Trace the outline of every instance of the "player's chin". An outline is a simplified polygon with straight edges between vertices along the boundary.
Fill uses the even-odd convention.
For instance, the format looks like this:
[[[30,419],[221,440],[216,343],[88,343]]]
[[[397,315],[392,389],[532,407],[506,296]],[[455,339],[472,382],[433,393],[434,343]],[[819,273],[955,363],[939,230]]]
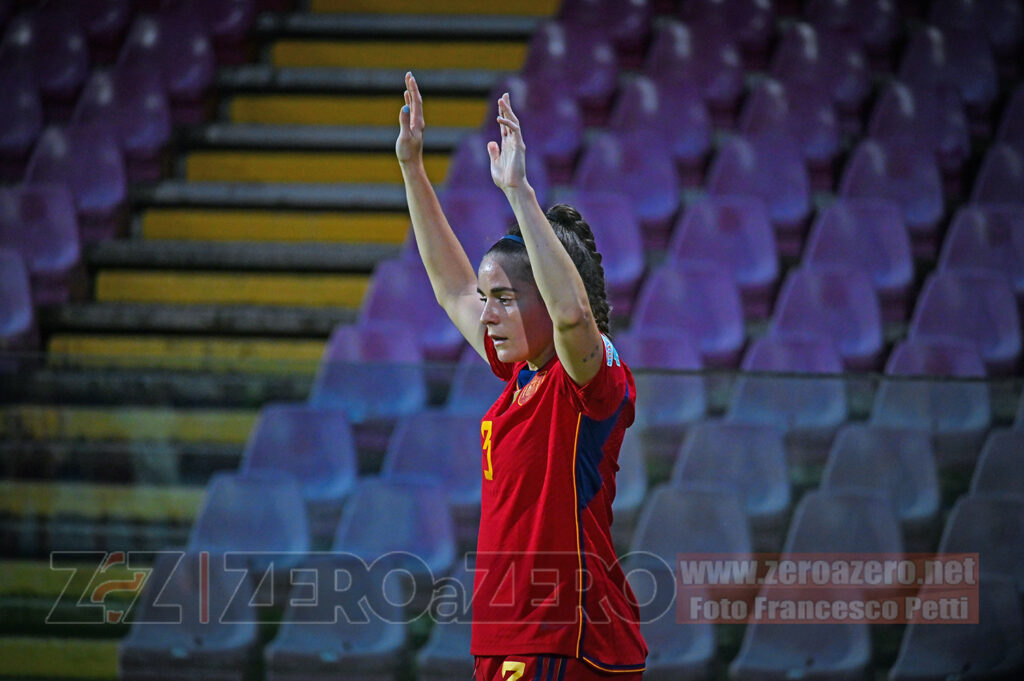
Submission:
[[[505,338],[504,340],[494,342],[495,351],[499,360],[504,363],[513,363],[522,360],[522,352],[517,349],[515,345]]]

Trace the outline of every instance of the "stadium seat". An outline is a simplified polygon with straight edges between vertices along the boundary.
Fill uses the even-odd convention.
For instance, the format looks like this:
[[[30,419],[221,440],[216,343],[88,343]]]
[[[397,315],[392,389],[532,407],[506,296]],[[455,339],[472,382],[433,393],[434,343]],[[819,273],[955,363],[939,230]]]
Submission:
[[[35,305],[54,305],[68,302],[72,296],[72,289],[81,288],[83,269],[77,221],[73,202],[66,186],[57,184],[29,184],[16,187],[0,187],[0,248],[12,249],[21,253],[29,270],[32,284],[32,300]]]
[[[984,33],[960,27],[943,29],[933,26],[922,26],[911,34],[901,60],[898,72],[899,79],[914,88],[931,87],[942,84],[955,87],[961,95],[972,134],[982,138],[991,134],[991,117],[999,92],[998,76],[994,56]]]
[[[502,393],[505,383],[496,377],[486,361],[472,347],[466,346],[455,367],[449,391],[444,406],[445,410],[451,413],[470,415],[480,419]]]
[[[946,679],[969,675],[977,678],[1006,679],[1019,677],[1024,669],[1024,620],[1012,579],[990,575],[980,580],[976,623],[936,622],[918,621],[908,624],[901,640],[898,655],[887,676],[888,681],[918,681],[922,679]],[[939,602],[950,593],[949,588],[939,585],[925,585],[918,594],[920,598]]]
[[[252,47],[252,34],[259,8],[257,0],[186,0],[184,4],[189,12],[200,18],[209,37],[218,63],[236,65],[244,63],[251,57]]]
[[[838,350],[846,371],[873,371],[881,368],[884,348],[884,343],[880,308],[870,275],[860,270],[843,265],[800,266],[789,271],[784,281],[773,312],[770,333],[780,335],[818,334],[830,337]]]
[[[635,299],[645,268],[645,258],[640,227],[627,195],[610,192],[597,192],[580,190],[568,192],[561,197],[561,201],[573,205],[591,227],[597,248],[602,255],[602,261],[608,298],[614,317],[627,319],[631,316]]]
[[[851,3],[845,0],[809,0],[804,5],[803,18],[813,26],[819,34],[835,36],[859,45],[863,50],[872,71],[884,73],[890,71],[897,44],[903,29],[903,21],[898,9],[890,0],[863,0]]]
[[[731,272],[738,287],[743,305],[744,317],[748,319],[763,319],[769,315],[779,279],[779,262],[774,237],[766,206],[762,200],[754,196],[726,195],[704,198],[688,205],[678,220],[667,250],[668,257],[678,262],[693,260],[717,262]]]
[[[729,666],[729,678],[734,680],[794,678],[843,679],[861,678],[868,674],[872,660],[871,639],[868,624],[861,622],[805,623],[798,624],[755,621],[747,625],[739,653]],[[830,493],[812,490],[802,498],[794,513],[783,551],[783,557],[804,553],[887,553],[896,558],[903,552],[898,523],[888,507],[875,493]],[[760,593],[770,600],[786,593],[786,587],[766,586]],[[829,599],[829,587],[814,587],[814,599]]]
[[[113,71],[97,70],[90,77],[76,105],[72,118],[75,123],[97,120],[106,120],[112,123],[123,152],[128,180],[134,182],[155,182],[162,177],[164,169],[164,154],[170,142],[172,133],[170,108],[157,73],[131,64],[123,64]]]
[[[480,420],[478,416],[448,413],[438,409],[427,409],[402,418],[397,424],[388,445],[380,473],[384,478],[413,475],[435,478],[443,489],[454,522],[456,539],[460,546],[466,547],[475,545],[479,528],[481,485],[481,445]]]
[[[659,83],[693,79],[697,83],[712,119],[715,128],[731,128],[735,126],[740,100],[745,89],[743,67],[739,49],[732,41],[716,40],[711,36],[699,31],[693,31],[681,21],[666,19],[655,29],[643,68],[643,73]]]
[[[475,572],[460,564],[453,573],[438,589],[438,599],[445,611],[438,613],[426,644],[416,652],[416,679],[420,681],[446,681],[452,678],[472,678],[474,674],[474,656],[470,653],[472,602]]]
[[[711,149],[711,120],[697,83],[692,78],[654,79],[638,73],[623,85],[609,122],[609,128],[621,134],[633,129],[647,129],[657,134],[662,144],[668,147],[675,162],[683,186],[697,186],[702,182],[705,163]]]
[[[1019,151],[1003,141],[988,146],[979,169],[970,195],[971,203],[1019,203],[1024,195],[1024,151]]]
[[[394,476],[387,478],[363,477],[346,504],[333,541],[332,550],[352,553],[370,565],[384,556],[398,561],[396,568],[406,573],[411,581],[404,582],[403,588],[407,588],[406,614],[415,614],[430,603],[434,582],[450,573],[456,561],[456,546],[454,526],[442,486],[436,479],[424,477]]]
[[[757,196],[767,205],[779,253],[784,256],[798,256],[812,213],[810,178],[797,142],[784,130],[772,130],[751,136],[733,136],[723,142],[713,160],[708,172],[707,191],[710,196],[737,195]]]
[[[4,354],[12,353],[34,352],[38,347],[39,341],[28,270],[20,253],[6,248],[0,248],[0,347]],[[14,357],[3,357],[0,361],[0,374],[16,370],[19,363]]]
[[[384,681],[395,678],[401,667],[409,636],[408,625],[400,604],[404,596],[395,580],[385,578],[385,561],[371,567],[361,559],[344,553],[317,554],[295,568],[283,620],[275,636],[263,650],[267,681],[295,681],[319,678],[355,679]]]
[[[987,375],[1006,375],[1014,373],[1019,365],[1021,354],[1021,324],[1011,283],[1003,274],[984,270],[938,270],[927,278],[919,295],[909,329],[909,335],[951,336],[974,343],[983,361]]]
[[[1001,77],[1010,82],[1020,74],[1018,62],[1021,48],[1024,43],[1024,11],[1016,0],[990,0],[986,2],[972,2],[968,0],[936,0],[929,6],[928,21],[943,30],[966,30],[984,35],[992,49]]]
[[[693,261],[682,263],[665,262],[646,278],[640,289],[630,328],[650,327],[684,331],[698,343],[704,367],[734,367],[738,364],[745,340],[744,334],[742,308],[738,289],[729,272],[714,263]]]
[[[940,253],[939,268],[947,270],[976,269],[989,270],[1003,274],[1012,285],[1017,299],[1019,311],[1024,311],[1024,203],[1012,204],[969,204],[961,207],[952,219]]]
[[[22,178],[29,155],[43,128],[44,116],[42,104],[34,78],[27,69],[4,63],[0,54],[0,86],[7,94],[0,103],[0,119],[7,121],[0,129],[0,181],[13,182]]]
[[[300,483],[290,474],[280,470],[264,469],[250,469],[243,473],[217,472],[211,477],[204,501],[190,533],[188,547],[192,551],[207,551],[215,553],[246,552],[253,554],[243,557],[246,563],[261,574],[271,568],[275,571],[275,579],[287,579],[286,569],[295,566],[310,549],[310,533]]]
[[[1013,89],[1005,106],[995,136],[995,141],[1014,147],[1018,154],[1024,156],[1024,83],[1018,85]]]
[[[797,141],[809,174],[812,189],[828,191],[832,189],[834,168],[840,152],[840,133],[834,108],[827,92],[818,86],[809,86],[798,81],[791,81],[787,84],[771,78],[765,78],[753,86],[744,104],[739,123],[740,133],[752,136],[780,129]]]
[[[564,24],[556,20],[547,20],[535,29],[527,50],[526,60],[521,71],[528,79],[540,74],[549,79],[554,86],[572,93],[580,107],[585,125],[604,125],[607,121],[613,97],[616,91],[619,66],[614,46],[609,40],[588,32],[586,28],[571,24]]]
[[[627,557],[623,569],[640,610],[640,630],[649,649],[643,678],[647,681],[676,681],[683,679],[694,681],[712,681],[717,664],[716,651],[716,638],[714,626],[709,622],[693,623],[680,621],[677,614],[681,598],[705,598],[707,593],[689,586],[685,590],[677,589],[675,572],[667,567],[633,562]]]
[[[632,427],[640,438],[646,461],[649,467],[667,471],[671,466],[687,428],[705,416],[707,403],[704,378],[692,374],[703,367],[697,342],[686,331],[661,327],[637,326],[616,336],[614,345],[634,374],[637,396],[636,416]]]
[[[897,322],[907,320],[911,288],[914,281],[914,267],[910,241],[899,205],[892,200],[864,198],[860,199],[837,199],[817,214],[808,238],[803,261],[806,267],[817,267],[821,265],[841,265],[860,269],[871,277],[885,322]]]
[[[589,33],[609,41],[614,46],[619,62],[623,68],[635,69],[640,66],[648,43],[653,15],[652,3],[647,0],[636,0],[626,3],[615,0],[564,0],[560,5],[557,17],[564,25],[573,27],[585,34]]]
[[[1024,501],[1024,431],[1007,428],[997,428],[989,432],[973,473],[970,490],[971,494],[987,496],[998,495],[1008,495],[1016,497]]]
[[[118,645],[118,678],[135,681],[158,679],[181,681],[197,678],[237,681],[252,677],[261,643],[259,632],[260,615],[253,603],[254,589],[252,575],[239,567],[228,567],[223,554],[174,551],[158,554],[134,610],[131,628]]]
[[[663,248],[668,242],[672,225],[680,205],[680,183],[670,151],[658,134],[648,130],[632,130],[621,133],[607,132],[596,133],[586,145],[576,169],[573,182],[577,189],[595,192],[619,192],[628,196],[639,223],[645,248]]]
[[[137,7],[131,0],[59,0],[62,5],[71,6],[78,12],[77,17],[87,37],[91,59],[94,64],[106,64],[114,61]]]
[[[303,403],[270,403],[263,406],[243,452],[240,469],[244,474],[254,470],[282,471],[294,477],[298,483],[304,500],[310,533],[314,544],[329,544],[339,519],[342,506],[356,484],[357,457],[353,437],[344,411],[311,407]]]
[[[671,483],[676,484],[699,483],[728,485],[735,488],[741,496],[751,533],[754,550],[760,552],[774,552],[780,549],[790,509],[791,493],[782,432],[772,426],[711,421],[706,421],[693,426],[688,430],[671,473]]]
[[[51,127],[44,131],[30,158],[25,179],[30,183],[66,184],[74,199],[81,241],[85,244],[110,239],[119,235],[124,228],[127,197],[127,182],[123,156],[113,128],[108,121],[94,121],[87,123],[75,124],[65,128]]]
[[[839,196],[846,199],[884,199],[895,201],[901,208],[903,219],[911,239],[912,251],[915,257],[933,258],[938,254],[939,230],[945,211],[942,178],[932,150],[908,140],[886,140],[863,139],[854,149],[840,180]]]
[[[118,68],[133,65],[146,72],[158,73],[171,107],[172,121],[178,125],[201,123],[207,119],[209,112],[208,97],[215,77],[215,57],[212,45],[201,20],[182,5],[171,5],[157,15],[141,14],[133,21],[117,59]],[[188,49],[180,49],[185,44]]]
[[[828,93],[836,112],[840,130],[844,134],[858,135],[861,131],[861,116],[871,89],[870,76],[863,53],[858,44],[832,38],[827,35],[820,35],[813,25],[797,21],[782,30],[772,57],[769,75],[788,86],[799,84],[810,90],[821,90]]]
[[[647,469],[641,444],[641,439],[634,429],[626,429],[618,458],[618,470],[615,481],[616,488],[612,506],[614,520],[611,527],[612,538],[616,547],[625,547],[630,544],[648,489]]]
[[[867,132],[870,137],[881,140],[909,140],[934,152],[943,178],[946,193],[953,198],[962,194],[964,167],[971,154],[971,140],[966,115],[959,92],[949,84],[925,85],[912,88],[894,79],[886,85],[872,110]]]
[[[726,418],[729,422],[759,424],[777,427],[783,431],[791,473],[801,479],[805,466],[813,470],[824,463],[834,434],[848,417],[847,390],[841,377],[813,377],[752,375],[743,373],[737,377]],[[828,335],[812,335],[766,336],[753,341],[745,353],[741,366],[743,372],[778,372],[816,374],[840,374],[843,370],[842,361],[837,348]]]
[[[682,4],[681,18],[696,31],[713,36],[717,40],[725,40],[736,43],[740,50],[746,70],[759,70],[765,67],[775,35],[776,18],[773,3],[769,0],[689,0]]]
[[[495,102],[503,94],[507,92],[518,116],[527,131],[531,154],[528,159],[538,154],[543,158],[547,179],[553,183],[565,183],[570,180],[578,155],[583,143],[583,123],[580,108],[570,93],[558,87],[556,83],[540,73],[530,78],[516,73],[501,79],[491,91],[490,103]],[[483,128],[487,139],[500,140],[500,133],[498,125],[489,107]],[[533,185],[532,167],[528,171]]]
[[[932,440],[937,465],[940,471],[969,470],[974,465],[992,417],[987,385],[979,381],[948,380],[944,378],[982,378],[986,375],[984,365],[973,343],[949,337],[919,337],[899,342],[894,348],[886,364],[885,374],[895,379],[880,381],[872,407],[871,422],[877,426],[917,429],[928,433]]]
[[[427,379],[414,328],[406,323],[375,321],[365,321],[358,325],[340,325],[334,329],[327,343],[310,392],[309,403],[316,407],[344,409],[354,429],[357,447],[360,452],[360,470],[374,469],[379,463],[377,456],[383,454],[395,422],[402,417],[421,410],[427,404]]]
[[[445,192],[457,188],[477,189],[493,192],[501,198],[501,193],[494,184],[490,174],[490,161],[486,147],[491,138],[484,132],[485,128],[470,133],[462,137],[451,156],[444,185]],[[542,154],[527,154],[527,176],[540,204],[546,207],[549,191],[549,180],[544,159]],[[511,207],[504,201],[505,219],[503,224],[496,227],[511,223],[514,217]],[[515,100],[511,100],[513,107],[517,107]],[[499,233],[504,233],[504,229],[498,229]]]
[[[926,433],[919,430],[896,429],[863,423],[849,423],[840,429],[832,445],[820,485],[823,490],[836,491],[864,489],[877,490],[888,496],[893,510],[900,520],[904,544],[909,551],[927,551],[933,548],[933,542],[937,537],[940,515],[940,495],[936,464],[931,442]]]
[[[1024,500],[1010,496],[996,495],[963,495],[958,498],[948,516],[938,548],[938,553],[978,553],[979,580],[982,584],[993,575],[1010,578],[1013,582],[1018,601],[1024,597],[1024,564],[1020,560],[1024,547]]]

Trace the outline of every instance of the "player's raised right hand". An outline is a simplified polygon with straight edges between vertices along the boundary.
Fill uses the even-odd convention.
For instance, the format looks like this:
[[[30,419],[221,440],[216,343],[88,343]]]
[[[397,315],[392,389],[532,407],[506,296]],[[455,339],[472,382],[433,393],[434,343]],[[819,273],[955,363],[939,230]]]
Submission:
[[[396,154],[401,165],[416,163],[422,163],[424,120],[422,98],[415,79],[411,72],[407,72],[405,77],[406,89],[404,93],[405,105],[399,114],[400,132],[396,142]]]

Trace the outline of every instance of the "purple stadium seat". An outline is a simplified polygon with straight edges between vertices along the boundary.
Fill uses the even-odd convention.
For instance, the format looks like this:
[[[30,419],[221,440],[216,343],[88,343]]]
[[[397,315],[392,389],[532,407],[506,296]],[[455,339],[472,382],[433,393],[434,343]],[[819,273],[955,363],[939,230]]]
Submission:
[[[118,65],[134,65],[144,70],[160,74],[162,84],[171,106],[172,118],[175,124],[197,124],[207,119],[209,111],[208,96],[215,76],[215,57],[209,37],[201,20],[181,7],[172,7],[156,15],[141,15],[134,20],[117,59]]]
[[[922,430],[931,436],[937,465],[940,470],[971,470],[992,419],[987,385],[980,381],[948,381],[943,378],[982,379],[985,375],[984,365],[973,343],[950,337],[916,337],[897,343],[887,362],[885,374],[895,378],[880,382],[872,408],[871,421],[874,425]]]
[[[510,205],[501,192],[491,183],[490,187],[453,186],[440,191],[438,197],[443,211],[474,269],[478,268],[484,254],[506,232],[509,225]],[[403,260],[411,264],[421,263],[411,226],[401,254]]]
[[[712,35],[717,39],[734,42],[740,49],[746,69],[751,70],[763,69],[767,63],[769,53],[775,34],[775,14],[772,0],[688,0],[682,4],[681,18],[696,31]]]
[[[931,336],[941,335],[955,337],[974,344],[984,363],[988,375],[1004,375],[1014,373],[1018,367],[1021,354],[1021,325],[1011,284],[1002,274],[980,270],[959,271],[941,270],[930,275],[926,281],[919,296],[909,328],[909,337],[920,335]]]
[[[395,322],[412,324],[416,330],[416,341],[425,360],[432,361],[455,361],[465,345],[464,339],[440,306],[430,301],[417,300],[416,295],[431,292],[430,281],[421,262],[396,258],[380,261],[376,267],[359,314],[359,323]]]
[[[684,331],[699,344],[702,363],[707,367],[734,367],[738,364],[744,342],[743,316],[738,288],[729,273],[713,262],[664,263],[648,276],[641,288],[634,311],[631,328],[661,328]]]
[[[0,119],[6,122],[0,127],[0,181],[16,181],[22,178],[29,155],[43,128],[44,115],[41,100],[32,75],[26,69],[11,65],[0,63],[0,87],[7,94],[0,103]]]
[[[34,308],[32,301],[29,275],[22,256],[16,251],[0,247],[0,354],[31,352],[37,351],[39,341]],[[0,358],[0,370],[4,371],[16,369],[18,363],[17,359]]]
[[[726,195],[708,197],[687,206],[677,223],[666,254],[675,261],[699,260],[714,261],[730,271],[739,289],[745,318],[763,319],[769,315],[779,277],[779,264],[774,235],[766,206],[762,200],[753,196]]]
[[[334,538],[332,550],[350,552],[370,564],[384,556],[395,554],[404,556],[401,567],[411,573],[413,593],[409,595],[409,606],[414,608],[425,600],[428,604],[435,581],[450,573],[456,561],[456,546],[453,522],[442,486],[436,479],[410,476],[386,478],[364,477],[346,504]]]
[[[572,95],[544,75],[540,74],[530,78],[520,75],[511,75],[503,79],[492,89],[490,102],[496,101],[503,93],[507,92],[519,118],[523,123],[531,153],[528,160],[538,153],[543,157],[547,179],[554,183],[565,183],[569,181],[583,142],[583,124],[579,107]],[[489,107],[483,128],[486,139],[499,140],[501,133]]]
[[[971,192],[971,201],[975,203],[1020,203],[1024,194],[1024,151],[1019,151],[1005,143],[999,142],[989,146],[982,161],[982,164],[975,178],[975,182]]]
[[[993,51],[1000,75],[1010,82],[1020,75],[1019,63],[1021,46],[1024,42],[1024,10],[1018,0],[987,0],[979,2],[968,0],[936,0],[930,4],[928,21],[943,30],[967,30],[984,35]]]
[[[839,195],[846,199],[886,199],[894,201],[900,205],[906,227],[910,236],[913,255],[932,259],[938,252],[939,229],[945,210],[941,175],[933,151],[909,141],[863,139],[857,146],[841,177]]]
[[[472,599],[475,573],[471,559],[468,555],[464,564],[457,565],[455,571],[439,586],[438,593],[445,595],[437,601],[447,603],[449,612],[436,616],[427,643],[415,653],[416,677],[417,681],[447,681],[452,678],[474,678],[475,658],[471,653],[472,609]]]
[[[687,428],[704,417],[706,412],[705,379],[692,374],[702,368],[700,353],[696,343],[690,335],[679,329],[639,326],[619,334],[614,341],[616,348],[634,373],[638,398],[633,428],[639,436],[648,466],[656,466],[664,471],[670,468]]]
[[[344,409],[353,427],[361,457],[360,470],[376,467],[376,454],[383,454],[395,422],[400,418],[423,409],[427,400],[427,384],[415,328],[403,322],[365,321],[358,325],[340,325],[334,329],[326,345],[310,394],[310,404],[319,407]]]
[[[736,488],[743,501],[755,551],[774,552],[780,549],[791,505],[791,491],[783,439],[780,431],[772,426],[712,421],[705,421],[690,428],[675,461],[670,478],[673,484],[692,483],[718,483]]]
[[[432,477],[442,486],[454,523],[455,537],[460,546],[475,546],[479,527],[481,483],[480,419],[476,416],[444,412],[436,409],[427,409],[402,418],[397,424],[388,445],[381,471],[382,478],[407,475]]]
[[[456,188],[470,188],[490,191],[502,198],[501,193],[494,184],[490,174],[490,162],[486,144],[492,139],[482,129],[471,133],[462,138],[451,157],[444,186],[446,191]],[[527,154],[527,177],[542,207],[546,205],[549,182],[544,159],[541,154]],[[513,219],[513,210],[505,203],[505,215],[509,224]],[[527,131],[526,144],[530,144],[529,131]],[[517,106],[513,99],[513,107]]]
[[[622,87],[608,127],[621,134],[632,129],[648,129],[658,134],[663,144],[668,146],[675,161],[683,184],[689,186],[700,184],[706,159],[711,149],[711,120],[697,84],[692,79],[684,78],[655,80],[643,75],[637,75]]]
[[[970,491],[971,495],[1009,495],[1024,501],[1024,430],[1006,428],[997,428],[989,432],[972,476]]]
[[[904,542],[909,551],[926,551],[932,547],[939,528],[940,510],[940,494],[936,464],[932,445],[926,433],[916,430],[890,428],[861,423],[850,423],[840,429],[832,445],[821,483],[822,489],[835,491],[864,489],[880,491],[889,497],[892,509],[900,520]]]
[[[401,604],[404,597],[398,582],[385,576],[388,563],[382,563],[371,567],[357,557],[342,553],[313,555],[296,568],[283,618],[275,636],[262,651],[267,681],[299,681],[324,677],[374,679],[394,678],[403,664],[403,654],[408,644],[408,623]]]
[[[996,134],[995,141],[1012,146],[1020,155],[1024,156],[1024,82],[1013,89],[1008,102],[1004,108]]]
[[[880,306],[870,276],[861,270],[842,265],[800,266],[789,271],[784,281],[773,313],[771,333],[780,335],[819,334],[831,337],[839,351],[845,371],[873,371],[881,368],[884,345]]]
[[[991,575],[1013,579],[1018,601],[1024,596],[1024,562],[1019,560],[1024,550],[1024,500],[1009,496],[993,495],[963,495],[958,498],[948,516],[938,548],[938,553],[978,553],[978,569],[982,585]]]
[[[814,376],[818,374],[837,374],[843,371],[842,360],[831,338],[826,335],[774,335],[760,338],[752,342],[743,359],[741,367],[744,372],[780,372],[812,375],[807,377],[788,377],[741,374],[737,379],[726,418],[729,422],[759,424],[778,427],[785,435],[789,466],[814,468],[824,464],[833,435],[848,417],[846,390],[842,378]]]
[[[805,4],[803,16],[820,33],[828,33],[861,46],[873,71],[889,72],[897,44],[902,31],[902,18],[891,0],[860,0],[856,3],[845,0],[809,0]]]
[[[565,202],[574,206],[591,227],[597,248],[601,252],[608,297],[614,317],[628,318],[632,312],[634,300],[646,267],[640,227],[634,214],[628,197],[623,194],[608,192],[572,191],[561,197]]]
[[[135,9],[131,0],[61,0],[63,4],[74,5],[78,13],[78,18],[84,28],[89,44],[90,53],[94,63],[110,63],[115,60],[134,13]]]
[[[124,226],[127,195],[127,184],[123,156],[114,130],[108,121],[92,121],[62,128],[50,127],[44,131],[31,156],[26,173],[26,180],[31,183],[66,184],[74,199],[81,239],[84,244],[113,238],[119,234]]]
[[[0,48],[0,63],[19,62],[31,68],[49,120],[66,120],[90,69],[88,49],[85,35],[73,11],[50,4],[28,9],[13,17],[6,29]]]
[[[989,575],[980,580],[976,623],[914,621],[908,624],[902,638],[898,655],[888,674],[889,681],[917,681],[921,679],[955,678],[968,670],[976,678],[1006,679],[1018,677],[1024,670],[1024,622],[1012,579],[996,575]],[[923,601],[940,602],[951,595],[949,587],[938,585],[924,585],[918,595]]]
[[[564,25],[575,27],[592,33],[610,41],[615,48],[619,61],[624,68],[638,69],[642,61],[651,30],[652,12],[651,3],[646,0],[632,0],[628,3],[617,0],[564,0],[560,6],[558,18]]]
[[[119,677],[125,679],[162,678],[175,681],[197,678],[219,679],[223,681],[240,681],[252,675],[252,664],[260,648],[260,614],[254,604],[254,579],[239,567],[228,569],[223,555],[192,552],[167,551],[155,555],[152,572],[146,578],[137,605],[133,608],[131,628],[119,643],[117,656]]]
[[[133,182],[154,182],[160,179],[163,171],[163,155],[172,135],[170,108],[157,74],[131,64],[121,64],[114,72],[97,70],[91,76],[78,100],[72,119],[75,124],[105,119],[114,126],[124,157],[128,179]]]
[[[467,346],[457,362],[452,378],[448,395],[444,407],[447,412],[475,416],[479,420],[501,394],[505,384],[494,375],[486,361],[471,347]]]
[[[256,0],[184,0],[183,4],[187,10],[200,18],[212,43],[218,64],[241,64],[247,61],[251,55],[252,47],[250,43],[258,9]]]
[[[648,130],[633,130],[618,134],[609,132],[596,134],[587,145],[576,170],[573,183],[578,189],[599,192],[621,192],[629,197],[633,210],[639,221],[645,247],[658,248],[667,244],[673,221],[680,204],[680,183],[672,157],[659,135]]]
[[[773,56],[769,75],[789,86],[801,82],[807,90],[818,89],[828,93],[838,116],[840,128],[844,133],[859,134],[861,113],[871,90],[870,78],[863,53],[858,45],[826,35],[822,35],[810,24],[799,22],[783,29]]]
[[[779,253],[785,256],[797,255],[800,251],[804,234],[812,213],[810,179],[798,143],[787,133],[779,129],[752,136],[734,136],[723,142],[708,171],[707,190],[711,196],[732,195],[747,195],[760,197],[768,207]]]
[[[624,547],[630,544],[648,489],[647,469],[640,437],[632,428],[625,433],[617,461],[619,469],[616,475],[616,488],[612,506],[614,521],[611,528],[613,543],[618,547]]]
[[[310,549],[310,536],[301,488],[297,480],[288,473],[278,470],[255,469],[242,473],[217,472],[210,478],[204,500],[191,530],[188,545],[189,550],[217,553],[234,552],[254,552],[246,561],[250,566],[265,569],[272,563],[279,569],[295,566]]]
[[[844,265],[862,270],[871,277],[881,308],[883,322],[905,321],[908,311],[910,289],[914,279],[914,264],[912,259],[910,242],[899,205],[892,201],[883,199],[838,199],[819,213],[811,229],[804,256],[804,263],[810,266],[827,265]]]
[[[564,25],[557,21],[546,21],[535,29],[527,51],[526,60],[521,72],[528,78],[543,74],[559,87],[572,94],[581,108],[584,121],[587,125],[605,125],[609,113],[612,100],[616,90],[619,67],[614,47],[608,40],[590,33],[584,28],[573,25]]]
[[[329,544],[339,518],[342,506],[356,484],[357,464],[355,445],[346,415],[342,410],[317,408],[302,404],[271,403],[264,406],[250,435],[243,454],[240,469],[244,473],[254,470],[281,471],[292,476],[298,482],[305,506],[309,527],[314,544]]]
[[[832,190],[834,166],[840,150],[840,134],[834,108],[829,96],[823,89],[795,81],[786,84],[770,78],[766,78],[753,87],[744,105],[739,124],[740,133],[750,136],[781,130],[797,141],[809,173],[812,187],[821,190]]]
[[[0,247],[20,251],[30,272],[32,284],[32,300],[37,305],[54,305],[68,302],[72,296],[72,288],[80,284],[83,275],[79,237],[74,205],[70,194],[64,185],[39,185],[32,184],[8,188],[0,187]]]
[[[868,624],[861,622],[806,623],[802,624],[755,621],[747,625],[739,652],[729,666],[729,678],[733,680],[794,678],[837,679],[862,678],[869,673],[872,661],[871,638]],[[883,552],[895,557],[903,553],[898,523],[888,508],[874,494],[832,493],[816,490],[805,494],[796,509],[785,544],[784,555],[825,552],[871,554]],[[760,594],[769,599],[786,598],[787,586],[766,586]],[[813,589],[814,599],[845,598],[830,594],[832,587],[824,586]],[[802,596],[810,589],[804,588]]]
[[[1018,311],[1024,311],[1024,203],[1010,204],[989,204],[977,203],[962,206],[953,217],[943,245],[939,263],[939,269],[984,269],[1001,273],[1007,277],[1013,287],[1018,303]]]
[[[951,196],[960,196],[963,168],[971,152],[970,132],[959,92],[951,86],[943,84],[912,88],[894,79],[886,86],[872,111],[868,131],[870,137],[882,140],[910,140],[934,151],[945,182],[946,191]]]
[[[735,124],[739,102],[745,88],[742,62],[738,47],[732,42],[713,39],[711,35],[692,30],[680,21],[665,20],[655,32],[644,64],[643,73],[652,79],[661,82],[690,79],[696,82],[711,115],[714,126],[718,128],[732,128]]]
[[[955,87],[959,92],[964,103],[972,134],[987,137],[990,133],[992,109],[998,96],[999,89],[995,61],[990,47],[983,33],[960,29],[940,29],[929,25],[913,33],[901,60],[898,75],[900,80],[914,88],[932,87],[943,84]]]

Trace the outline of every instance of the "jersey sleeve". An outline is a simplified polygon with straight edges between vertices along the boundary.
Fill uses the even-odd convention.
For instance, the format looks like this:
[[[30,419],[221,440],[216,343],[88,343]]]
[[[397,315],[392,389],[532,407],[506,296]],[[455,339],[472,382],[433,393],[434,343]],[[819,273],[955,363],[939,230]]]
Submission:
[[[617,351],[612,343],[607,337],[603,337],[604,345],[604,359],[598,372],[586,385],[578,386],[568,375],[564,374],[575,407],[585,415],[596,420],[603,420],[613,415],[623,404],[624,400],[630,405],[635,404],[635,389],[629,370],[621,361]],[[633,421],[631,413],[627,418],[627,425]]]
[[[510,380],[514,374],[514,364],[502,362],[498,357],[491,338],[484,329],[483,333],[484,337],[484,345],[488,361],[492,371],[496,376],[504,381]]]

